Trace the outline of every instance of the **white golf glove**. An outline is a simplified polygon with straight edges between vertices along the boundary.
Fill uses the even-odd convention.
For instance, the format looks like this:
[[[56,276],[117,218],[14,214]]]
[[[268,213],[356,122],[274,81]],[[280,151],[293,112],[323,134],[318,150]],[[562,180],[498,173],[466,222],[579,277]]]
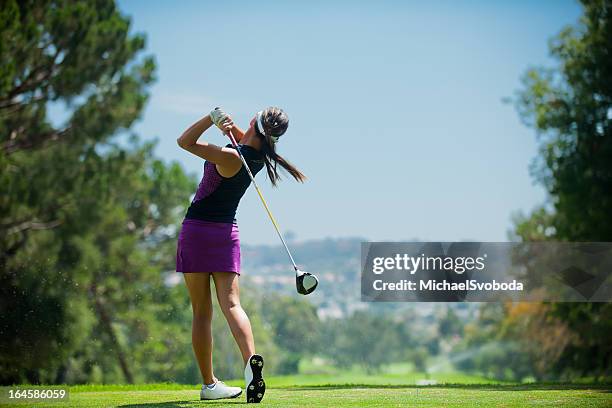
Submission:
[[[221,128],[221,125],[230,117],[225,112],[218,107],[217,107],[209,113],[210,117],[213,123],[219,128]]]

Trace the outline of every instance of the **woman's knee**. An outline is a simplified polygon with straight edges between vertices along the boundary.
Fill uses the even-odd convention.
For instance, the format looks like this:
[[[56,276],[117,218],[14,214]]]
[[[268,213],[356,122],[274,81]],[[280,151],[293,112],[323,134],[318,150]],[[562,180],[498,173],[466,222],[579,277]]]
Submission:
[[[241,309],[241,305],[238,297],[234,296],[230,296],[223,299],[220,299],[219,304],[220,307],[222,312],[226,315],[234,310],[236,310]]]
[[[238,275],[221,272],[219,273],[214,273],[213,277],[215,281],[215,286],[218,300],[221,311],[226,315],[232,311],[241,308],[240,301],[238,281]]]

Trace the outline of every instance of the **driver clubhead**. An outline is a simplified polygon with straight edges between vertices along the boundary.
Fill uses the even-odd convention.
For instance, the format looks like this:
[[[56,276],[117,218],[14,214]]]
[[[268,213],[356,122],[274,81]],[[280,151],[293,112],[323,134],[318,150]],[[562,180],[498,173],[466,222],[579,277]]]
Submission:
[[[300,271],[298,270],[296,273],[296,284],[297,292],[303,295],[307,295],[311,293],[315,290],[318,285],[318,280],[316,276],[308,272]]]

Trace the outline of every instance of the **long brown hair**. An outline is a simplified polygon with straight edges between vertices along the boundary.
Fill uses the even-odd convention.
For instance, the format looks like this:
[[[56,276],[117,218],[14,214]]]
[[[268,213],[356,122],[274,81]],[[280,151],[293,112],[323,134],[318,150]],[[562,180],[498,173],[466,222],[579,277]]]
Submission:
[[[276,153],[276,143],[274,138],[279,137],[285,133],[288,127],[289,119],[286,113],[281,109],[277,107],[268,107],[262,113],[261,120],[265,136],[259,131],[257,123],[254,127],[255,132],[263,141],[261,150],[264,155],[264,160],[268,176],[273,186],[276,186],[278,182],[281,178],[278,172],[277,165],[279,165],[284,169],[299,182],[305,182],[306,176],[285,159]]]

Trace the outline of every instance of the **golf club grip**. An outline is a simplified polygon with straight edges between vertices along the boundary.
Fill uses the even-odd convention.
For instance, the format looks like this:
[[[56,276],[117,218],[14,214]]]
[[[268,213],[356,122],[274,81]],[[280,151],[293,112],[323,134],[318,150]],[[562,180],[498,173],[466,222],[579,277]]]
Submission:
[[[234,137],[231,133],[231,131],[228,131],[228,135],[233,145],[237,151],[242,162],[255,188],[266,211],[284,247],[297,274],[298,268],[288,247],[280,231],[280,229],[267,204],[260,190],[250,169],[246,160],[242,154]]]

